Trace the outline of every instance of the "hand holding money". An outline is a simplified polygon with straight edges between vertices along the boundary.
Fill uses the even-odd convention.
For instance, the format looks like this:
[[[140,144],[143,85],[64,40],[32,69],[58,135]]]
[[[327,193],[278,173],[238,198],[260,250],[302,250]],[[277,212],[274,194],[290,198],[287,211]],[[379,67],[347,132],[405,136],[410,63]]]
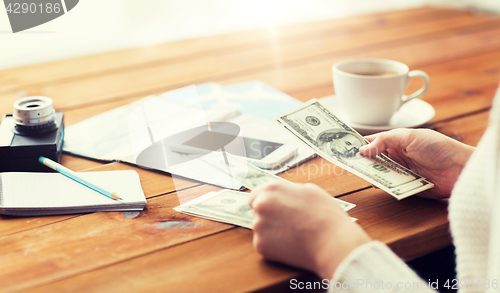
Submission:
[[[431,189],[434,185],[423,177],[400,165],[381,153],[372,157],[362,157],[358,150],[368,143],[362,136],[321,105],[317,100],[313,99],[302,105],[273,118],[283,127],[298,139],[315,151],[321,157],[364,179],[373,185],[387,192],[399,200],[420,192]]]
[[[258,187],[251,192],[250,204],[254,212],[254,235],[253,242],[256,250],[268,259],[285,263],[312,271],[318,274],[321,278],[330,279],[339,263],[356,247],[371,240],[368,235],[342,211],[327,192],[312,184],[299,184],[293,185],[281,183],[272,183]]]
[[[434,188],[424,191],[421,195],[428,198],[440,199],[449,197],[457,179],[473,151],[474,148],[434,131],[426,129],[397,129],[369,136],[365,138],[371,143],[360,149],[360,154],[367,156],[373,156],[382,153],[387,153],[388,157],[402,165],[423,176],[430,180],[435,184]]]

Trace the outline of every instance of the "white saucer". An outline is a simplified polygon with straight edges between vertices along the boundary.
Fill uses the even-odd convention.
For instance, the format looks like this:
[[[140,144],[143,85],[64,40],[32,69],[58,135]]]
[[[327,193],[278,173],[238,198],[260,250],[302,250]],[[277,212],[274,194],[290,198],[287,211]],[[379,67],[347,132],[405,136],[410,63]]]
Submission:
[[[394,114],[389,123],[385,125],[363,125],[351,122],[346,118],[346,114],[342,108],[337,98],[334,95],[321,98],[318,101],[347,124],[363,135],[367,135],[396,128],[409,128],[421,126],[432,119],[435,115],[435,111],[433,107],[426,102],[419,99],[414,99],[402,106],[398,112]]]

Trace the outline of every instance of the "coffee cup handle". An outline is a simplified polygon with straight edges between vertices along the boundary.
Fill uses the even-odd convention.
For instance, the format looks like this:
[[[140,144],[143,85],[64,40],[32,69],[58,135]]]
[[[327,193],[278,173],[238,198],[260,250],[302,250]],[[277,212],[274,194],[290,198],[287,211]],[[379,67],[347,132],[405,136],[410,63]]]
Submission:
[[[417,77],[420,78],[424,81],[424,85],[418,90],[412,94],[408,96],[403,96],[402,99],[402,104],[406,103],[407,102],[424,94],[428,88],[429,84],[429,79],[428,75],[424,72],[419,70],[413,70],[415,71],[410,71],[408,74],[408,85],[412,79]]]

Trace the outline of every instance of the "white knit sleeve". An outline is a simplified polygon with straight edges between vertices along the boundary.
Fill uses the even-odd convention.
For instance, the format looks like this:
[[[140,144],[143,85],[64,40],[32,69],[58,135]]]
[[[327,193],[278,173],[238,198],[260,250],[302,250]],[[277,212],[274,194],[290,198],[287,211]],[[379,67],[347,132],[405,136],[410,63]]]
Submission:
[[[353,250],[342,262],[338,267],[335,272],[329,287],[329,292],[424,292],[436,292],[429,288],[429,283],[423,280],[415,273],[397,256],[384,244],[378,241],[371,241]]]

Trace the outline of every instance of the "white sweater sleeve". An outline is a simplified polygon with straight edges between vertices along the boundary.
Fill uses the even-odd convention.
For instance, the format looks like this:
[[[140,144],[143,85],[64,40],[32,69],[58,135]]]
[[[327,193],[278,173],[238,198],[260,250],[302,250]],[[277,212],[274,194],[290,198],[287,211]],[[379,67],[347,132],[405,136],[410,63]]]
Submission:
[[[360,246],[350,253],[337,268],[329,287],[329,292],[424,292],[436,292],[429,288],[429,283],[423,280],[415,273],[397,256],[384,244],[378,241],[372,241],[368,243]]]

